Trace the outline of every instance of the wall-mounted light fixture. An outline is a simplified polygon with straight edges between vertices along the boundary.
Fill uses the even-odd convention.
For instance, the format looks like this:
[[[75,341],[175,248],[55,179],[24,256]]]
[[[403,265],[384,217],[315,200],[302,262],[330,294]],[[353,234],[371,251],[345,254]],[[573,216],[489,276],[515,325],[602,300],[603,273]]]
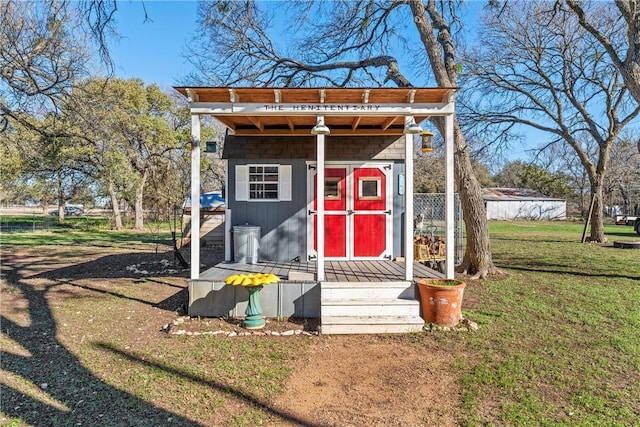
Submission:
[[[205,150],[203,150],[207,153],[213,153],[217,152],[217,141],[213,140],[207,140],[205,143]]]
[[[330,129],[325,125],[323,116],[318,116],[317,120],[317,124],[312,128],[311,133],[313,135],[329,135],[330,133]]]
[[[404,133],[407,134],[419,134],[423,129],[417,124],[416,123],[414,118],[412,117],[411,119],[406,125],[404,129]]]
[[[432,141],[433,133],[428,130],[425,130],[420,133],[421,141],[421,152],[425,153],[432,152],[433,150],[433,143]]]

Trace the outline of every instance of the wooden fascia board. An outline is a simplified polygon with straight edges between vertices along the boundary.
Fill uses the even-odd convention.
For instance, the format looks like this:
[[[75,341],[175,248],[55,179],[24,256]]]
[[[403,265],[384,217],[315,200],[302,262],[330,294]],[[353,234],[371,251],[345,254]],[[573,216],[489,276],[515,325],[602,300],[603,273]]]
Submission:
[[[191,114],[204,114],[218,116],[314,116],[320,115],[329,116],[407,116],[413,115],[446,116],[454,113],[454,103],[400,104],[312,104],[308,103],[302,104],[285,104],[223,103],[205,103],[195,102],[190,105]]]

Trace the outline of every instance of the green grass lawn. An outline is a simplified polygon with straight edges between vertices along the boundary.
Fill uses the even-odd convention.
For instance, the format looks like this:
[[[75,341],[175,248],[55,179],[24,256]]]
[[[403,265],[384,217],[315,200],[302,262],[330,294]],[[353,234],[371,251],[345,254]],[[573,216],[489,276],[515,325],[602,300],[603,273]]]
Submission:
[[[144,231],[125,230],[121,231],[111,230],[109,218],[105,217],[83,216],[66,216],[63,224],[58,224],[58,217],[44,216],[2,216],[0,219],[2,227],[2,235],[1,240],[3,244],[26,246],[71,245],[79,244],[100,246],[157,243],[171,244],[171,233],[169,225],[165,223],[146,222]]]
[[[465,344],[456,341],[458,368],[463,374],[464,406],[470,426],[487,422],[515,425],[638,425],[640,414],[640,251],[579,243],[583,225],[574,223],[494,222],[490,226],[494,262],[508,275],[472,284],[468,292],[473,295],[473,306],[465,314],[480,323],[480,332],[462,338]],[[611,225],[605,228],[610,240],[639,240],[631,228]]]
[[[607,225],[608,245],[580,244],[584,224],[569,222],[490,222],[493,260],[505,275],[467,283],[462,313],[480,325],[477,332],[442,331],[388,336],[389,345],[395,350],[422,353],[434,348],[448,348],[453,358],[453,364],[441,367],[461,385],[462,397],[456,410],[463,425],[634,426],[640,418],[640,250],[612,248],[613,240],[640,240],[630,227]],[[121,425],[118,416],[143,417],[124,420],[134,425],[148,414],[160,425],[167,415],[176,414],[203,424],[217,422],[221,425],[278,425],[280,420],[267,408],[271,398],[284,392],[283,385],[294,370],[294,360],[318,339],[326,348],[336,341],[328,337],[268,340],[263,337],[171,337],[158,332],[161,323],[175,318],[175,314],[155,307],[180,289],[163,283],[169,279],[126,281],[116,279],[94,283],[87,278],[74,289],[68,282],[58,283],[54,279],[22,279],[17,286],[9,284],[4,295],[31,295],[27,305],[3,306],[3,315],[15,322],[28,338],[29,312],[40,322],[32,336],[50,346],[49,354],[63,362],[60,366],[24,357],[24,372],[9,371],[11,387],[25,390],[45,402],[39,409],[48,409],[67,420],[75,420],[74,413],[50,409],[77,399],[92,405],[106,405],[102,425]],[[168,237],[167,230],[145,233],[72,228],[47,232],[3,234],[3,251],[34,246],[46,251],[50,245],[84,248],[99,246],[101,251],[121,250],[130,244],[143,246]],[[45,378],[51,368],[60,370],[61,382],[77,381],[78,398],[65,388],[51,404],[40,389],[39,368]],[[4,332],[0,344],[20,355],[29,353],[16,345],[21,338]],[[109,405],[119,399],[131,408],[129,414],[109,412]],[[103,414],[100,408],[85,410],[92,414]],[[366,345],[370,337],[353,337]],[[56,332],[44,336],[47,326]],[[13,418],[14,425],[22,425],[20,418]],[[82,396],[92,393],[90,401]]]

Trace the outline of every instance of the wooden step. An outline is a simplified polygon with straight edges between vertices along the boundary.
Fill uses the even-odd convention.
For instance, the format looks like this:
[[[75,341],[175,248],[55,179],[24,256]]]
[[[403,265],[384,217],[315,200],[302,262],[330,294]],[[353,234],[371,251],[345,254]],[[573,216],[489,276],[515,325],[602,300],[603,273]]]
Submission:
[[[403,333],[418,332],[422,330],[424,325],[424,320],[419,316],[405,315],[407,316],[334,316],[322,317],[321,334],[365,334],[388,333]]]
[[[321,313],[322,317],[327,316],[399,316],[419,314],[419,302],[416,300],[402,299],[377,298],[345,298],[341,299],[331,298],[321,298]]]
[[[419,315],[419,303],[415,297],[415,287],[411,282],[400,281],[396,282],[321,282],[321,322],[323,334],[348,334],[403,333],[421,331],[425,323]]]
[[[415,286],[409,282],[370,282],[366,283],[360,282],[321,282],[321,292],[322,298],[332,299],[365,298],[397,298],[411,300],[415,299]]]

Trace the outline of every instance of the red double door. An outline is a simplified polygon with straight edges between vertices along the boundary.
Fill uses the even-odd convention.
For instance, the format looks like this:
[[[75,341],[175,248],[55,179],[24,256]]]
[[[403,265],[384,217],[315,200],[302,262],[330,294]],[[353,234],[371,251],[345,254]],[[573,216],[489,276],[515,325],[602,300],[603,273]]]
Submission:
[[[335,259],[379,259],[390,257],[392,245],[392,198],[390,193],[392,165],[363,164],[365,165],[330,165],[325,168],[325,192],[324,196],[325,222],[324,231],[325,257]],[[313,169],[313,209],[309,212],[313,219],[313,252],[317,253],[317,210],[316,173]]]

